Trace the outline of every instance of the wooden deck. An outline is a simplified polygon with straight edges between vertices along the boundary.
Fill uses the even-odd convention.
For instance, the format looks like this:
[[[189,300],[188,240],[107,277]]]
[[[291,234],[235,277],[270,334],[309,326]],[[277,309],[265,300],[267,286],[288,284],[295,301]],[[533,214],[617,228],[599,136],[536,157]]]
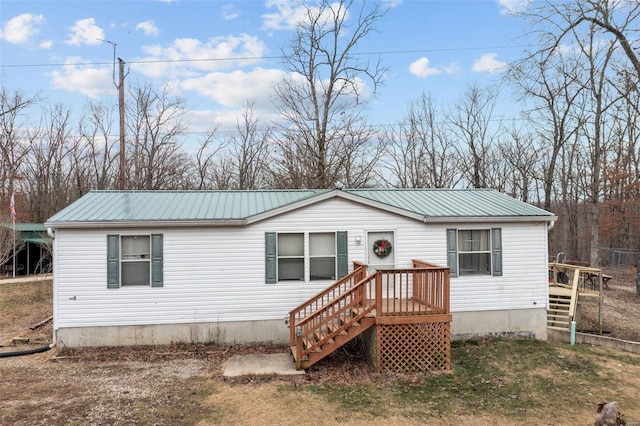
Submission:
[[[376,341],[378,357],[377,367],[384,366],[387,359],[394,367],[403,368],[404,358],[414,358],[424,351],[429,359],[439,359],[438,369],[448,369],[450,365],[450,328],[451,316],[449,304],[449,269],[414,259],[413,268],[378,270],[366,277],[366,265],[355,262],[352,273],[290,312],[290,344],[298,368],[306,368],[319,361],[352,339],[374,326],[379,326]],[[417,364],[432,366],[432,361]],[[443,352],[434,357],[433,350]],[[411,348],[405,355],[401,355],[406,348]],[[412,343],[419,345],[412,349]],[[392,352],[393,356],[383,356]]]
[[[601,269],[580,265],[557,263],[549,263],[549,301],[547,311],[547,326],[553,328],[567,330],[574,319],[579,299],[597,300],[599,304],[599,327],[602,328],[602,298],[604,285],[611,278],[602,273]]]

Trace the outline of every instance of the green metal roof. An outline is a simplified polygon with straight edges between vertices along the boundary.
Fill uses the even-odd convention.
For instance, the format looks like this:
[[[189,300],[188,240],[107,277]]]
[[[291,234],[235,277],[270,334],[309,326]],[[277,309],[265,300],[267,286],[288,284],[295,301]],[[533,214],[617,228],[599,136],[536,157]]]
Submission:
[[[23,232],[40,232],[45,233],[46,229],[45,225],[41,223],[16,223],[15,226],[16,231]],[[13,228],[13,223],[0,223],[0,226],[7,228]]]
[[[16,236],[16,240],[42,245],[50,244],[53,240],[47,234],[45,225],[40,223],[15,223]],[[0,223],[0,226],[9,229],[13,229],[13,223]]]
[[[46,222],[48,226],[79,224],[159,222],[193,222],[197,221],[223,224],[232,223],[244,224],[249,220],[255,220],[262,215],[275,215],[303,205],[315,203],[331,197],[341,197],[419,219],[512,217],[517,218],[539,217],[543,220],[554,220],[553,214],[493,190],[483,189],[461,190],[427,189],[346,189],[342,190],[260,190],[238,191],[92,191],[53,216]]]
[[[49,219],[46,223],[59,222],[98,222],[163,221],[205,221],[240,220],[303,200],[322,192],[311,190],[275,190],[271,191],[91,191]]]
[[[476,218],[501,217],[520,217],[524,216],[531,217],[544,216],[553,217],[552,213],[515,199],[507,195],[491,189],[353,189],[348,192],[383,204],[409,211],[424,217],[443,218]]]

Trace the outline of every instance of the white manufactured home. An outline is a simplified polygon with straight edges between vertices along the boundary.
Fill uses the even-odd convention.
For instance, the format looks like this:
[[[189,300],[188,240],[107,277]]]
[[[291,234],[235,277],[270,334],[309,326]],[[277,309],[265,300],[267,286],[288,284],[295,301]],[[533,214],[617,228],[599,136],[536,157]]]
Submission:
[[[285,322],[292,310],[360,267],[369,271],[414,268],[414,259],[445,267],[450,284],[446,312],[451,317],[450,332],[454,338],[484,335],[514,335],[546,339],[546,310],[548,297],[547,234],[556,216],[493,190],[388,189],[208,191],[92,191],[49,219],[45,224],[54,239],[54,338],[57,345],[70,347],[208,342],[227,343],[288,342],[293,333]],[[383,297],[393,300],[393,282]]]

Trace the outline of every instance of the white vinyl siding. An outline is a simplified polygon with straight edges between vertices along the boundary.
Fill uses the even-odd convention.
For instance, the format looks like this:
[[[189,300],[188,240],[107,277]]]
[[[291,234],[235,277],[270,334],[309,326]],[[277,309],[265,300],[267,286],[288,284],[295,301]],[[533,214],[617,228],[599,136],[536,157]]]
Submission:
[[[394,231],[395,238],[393,250],[397,267],[409,268],[414,257],[442,265],[447,265],[446,228],[463,228],[457,224],[427,224],[342,199],[335,198],[243,227],[214,227],[122,229],[57,229],[55,243],[55,327],[73,327],[210,322],[214,328],[217,322],[281,319],[293,308],[331,284],[334,280],[287,281],[265,286],[265,233],[334,233],[338,230],[347,231],[349,271],[354,260],[365,262],[368,243],[366,237],[368,231]],[[485,223],[463,229],[485,229],[499,226],[502,230],[503,276],[464,276],[451,280],[451,304],[453,312],[545,307],[547,279],[546,224]],[[107,289],[107,234],[152,235],[163,234],[163,287],[131,286],[122,287],[116,291]]]

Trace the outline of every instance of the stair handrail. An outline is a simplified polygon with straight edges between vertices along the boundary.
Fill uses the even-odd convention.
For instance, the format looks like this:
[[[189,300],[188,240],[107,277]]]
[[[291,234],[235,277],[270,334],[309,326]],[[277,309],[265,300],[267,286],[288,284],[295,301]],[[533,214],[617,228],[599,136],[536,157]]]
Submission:
[[[324,305],[313,313],[292,324],[293,334],[300,333],[295,340],[297,360],[301,360],[305,356],[313,352],[359,321],[376,308],[375,300],[367,299],[367,287],[372,285],[380,275],[379,271],[371,274],[360,281],[338,296],[329,303]],[[329,333],[324,333],[320,339],[313,339],[315,332],[321,332],[323,325],[327,326],[327,321],[341,316],[343,313],[345,321]],[[312,344],[302,348],[302,339],[308,339]],[[347,314],[347,310],[352,312],[358,310],[357,315]],[[371,293],[371,287],[368,292]]]
[[[327,296],[338,289],[338,294],[326,301],[330,303],[342,294],[362,280],[366,277],[366,273],[367,265],[358,261],[353,261],[353,271],[330,286],[310,298],[290,311],[288,321],[290,329],[290,346],[296,345],[296,324],[301,313],[306,312],[300,318],[304,318],[318,310],[318,302],[323,300]],[[315,304],[316,308],[307,313],[307,309],[311,308]],[[340,289],[341,285],[345,287],[341,293]],[[320,307],[326,305],[323,302]],[[351,285],[344,285],[351,282]]]

